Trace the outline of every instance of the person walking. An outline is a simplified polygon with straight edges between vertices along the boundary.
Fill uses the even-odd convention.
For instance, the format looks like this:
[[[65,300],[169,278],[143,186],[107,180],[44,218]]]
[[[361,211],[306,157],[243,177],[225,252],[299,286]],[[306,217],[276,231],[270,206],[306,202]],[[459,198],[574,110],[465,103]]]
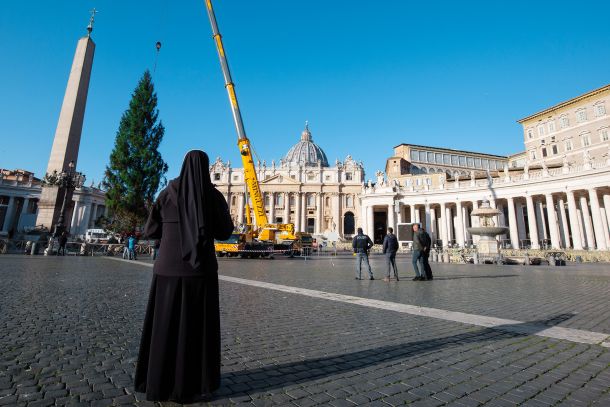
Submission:
[[[391,281],[391,268],[393,268],[394,276],[397,282],[399,280],[396,263],[396,254],[399,247],[398,241],[396,237],[393,233],[393,228],[389,226],[388,232],[384,238],[383,243],[383,252],[386,257],[386,263],[387,267],[386,276],[383,281]]]
[[[424,257],[425,240],[419,227],[419,224],[415,223],[412,227],[413,227],[413,242],[412,247],[413,251],[412,264],[416,275],[413,279],[413,281],[426,281],[425,272],[422,266],[421,272],[418,266],[419,261]]]
[[[67,233],[64,231],[63,231],[58,239],[59,243],[58,255],[62,255],[65,256],[66,245],[68,240]]]
[[[360,280],[362,279],[361,273],[362,267],[362,262],[364,262],[368,269],[369,277],[370,280],[374,280],[374,276],[369,262],[368,254],[369,250],[373,247],[373,243],[368,235],[363,234],[362,228],[357,228],[357,235],[353,239],[352,246],[357,258],[356,276],[355,279]]]
[[[433,276],[430,264],[429,263],[429,259],[431,248],[432,240],[430,236],[425,229],[425,228],[421,227],[422,236],[424,241],[424,248],[423,255],[421,259],[422,260],[422,264],[425,274],[427,280],[433,280]]]
[[[143,327],[136,369],[134,386],[136,391],[145,393],[148,401],[174,401],[180,403],[188,403],[206,400],[220,385],[220,366],[221,360],[218,267],[214,249],[214,239],[225,240],[229,238],[234,228],[226,201],[223,196],[212,184],[209,173],[209,158],[203,151],[193,150],[186,154],[179,176],[170,182],[160,194],[153,206],[144,230],[145,237],[149,239],[161,239],[159,254],[154,264],[152,282]]]
[[[133,234],[129,236],[128,241],[129,259],[132,260],[136,260],[136,255],[135,251],[136,241],[135,234],[134,236]]]

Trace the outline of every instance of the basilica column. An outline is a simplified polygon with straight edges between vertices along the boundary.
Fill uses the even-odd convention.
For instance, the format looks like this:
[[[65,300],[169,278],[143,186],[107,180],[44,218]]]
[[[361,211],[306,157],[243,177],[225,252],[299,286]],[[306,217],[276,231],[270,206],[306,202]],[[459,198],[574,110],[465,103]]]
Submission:
[[[588,191],[589,195],[589,199],[591,204],[591,209],[594,228],[595,237],[597,244],[597,250],[607,250],[606,239],[606,234],[604,231],[603,223],[601,219],[601,215],[599,203],[599,199],[595,188],[590,188]]]
[[[333,222],[335,223],[335,227],[334,231],[343,237],[342,225],[341,212],[341,198],[340,193],[334,193],[332,197],[332,202]]]
[[[316,216],[317,218],[315,224],[315,229],[317,234],[321,234],[323,225],[322,226],[323,221],[323,217],[322,204],[323,203],[322,194],[318,192],[317,194],[316,192]]]
[[[269,200],[269,220],[268,218],[269,223],[276,223],[275,220],[275,193],[273,192],[268,192]]]
[[[582,231],[579,222],[579,217],[575,200],[574,191],[567,191],[566,196],[567,194],[568,211],[569,215],[570,225],[572,240],[572,248],[575,250],[582,250],[583,248]]]
[[[302,220],[301,222],[302,217],[301,214],[302,208],[302,204],[301,206],[302,200],[301,193],[297,192],[294,194],[295,200],[295,230],[298,231],[303,232],[304,230],[302,226]]]
[[[456,201],[456,209],[457,221],[455,226],[456,232],[455,230],[456,236],[456,241],[459,246],[460,247],[464,248],[463,221],[462,204],[460,200]]]
[[[79,226],[79,230],[80,234],[85,234],[88,227],[91,215],[92,207],[92,206],[91,202],[85,204],[85,207],[81,224]]]
[[[440,238],[442,241],[442,247],[446,247],[448,246],[447,219],[446,204],[444,203],[440,203]]]
[[[285,192],[284,194],[283,192],[284,202],[284,208],[283,223],[287,224],[290,223],[290,194],[289,192]]]
[[[300,212],[301,218],[301,231],[306,232],[307,230],[307,215],[308,211],[307,206],[307,193],[302,191],[301,196],[301,214]]]
[[[539,231],[538,238],[539,240],[548,239],[547,235],[546,224],[544,217],[544,204],[542,200],[536,201],[535,207],[536,209],[536,219],[538,226],[538,233]]]
[[[4,225],[2,225],[2,232],[8,232],[8,229],[12,222],[13,215],[15,207],[15,198],[14,196],[10,196],[8,206],[5,213]]]
[[[430,230],[428,230],[429,233],[434,241],[440,238],[438,231],[438,227],[436,213],[436,209],[432,207],[429,206],[430,220]]]
[[[244,223],[244,207],[245,203],[244,202],[244,198],[245,198],[243,193],[239,193],[237,196],[237,221],[240,225]]]
[[[539,242],[539,238],[538,234],[535,209],[533,199],[531,195],[527,194],[526,197],[526,201],[528,217],[529,237],[532,250],[533,249],[539,249],[540,247]]]
[[[365,208],[367,209],[366,214],[366,221],[367,223],[366,228],[366,232],[365,232],[373,241],[374,237],[374,208],[372,205]]]
[[[425,224],[425,228],[428,233],[432,236],[432,234],[433,234],[431,221],[430,204],[426,201],[424,206]]]
[[[447,231],[447,244],[450,244],[453,239],[454,235],[453,226],[453,217],[452,208],[448,205],[446,205],[445,210],[446,229]]]
[[[602,216],[604,216],[605,214],[606,220],[606,224],[610,226],[610,194],[606,193],[604,193],[603,197],[604,209],[601,211],[603,212]],[[607,239],[609,247],[610,247],[610,231],[608,227],[606,227]]]
[[[519,237],[519,241],[526,239],[527,239],[525,221],[524,208],[526,211],[525,205],[524,205],[520,202],[516,204],[517,212],[517,222]]]
[[[397,201],[397,205],[399,206],[399,210],[397,213],[396,222],[399,223],[403,223],[403,215],[402,217],[403,211],[403,206],[401,202]]]
[[[478,200],[474,200],[473,202],[472,200],[472,210],[470,220],[472,227],[476,227],[480,226],[480,221],[479,217],[472,215],[472,211],[473,212],[478,209]],[[473,244],[479,243],[478,242],[481,236],[476,235],[472,235]]]
[[[551,247],[554,249],[559,249],[560,247],[558,230],[557,229],[557,216],[555,211],[555,207],[553,197],[551,193],[547,193],[545,196],[546,199],[547,213],[549,224],[549,229],[551,241]]]
[[[519,240],[517,220],[514,202],[514,200],[512,197],[508,197],[507,200],[509,220],[509,225],[510,237],[511,245],[513,249],[519,249]]]
[[[74,201],[74,206],[71,220],[69,230],[70,230],[71,234],[74,234],[76,230],[79,215],[80,205],[80,201],[76,200],[78,201]]]
[[[562,243],[564,248],[570,248],[569,231],[567,218],[565,208],[565,202],[562,196],[558,200],[559,220],[561,220],[560,224],[561,234]]]
[[[582,195],[580,198],[580,203],[582,215],[584,223],[585,230],[587,243],[587,249],[591,250],[595,249],[595,244],[593,228],[590,215],[586,196]]]

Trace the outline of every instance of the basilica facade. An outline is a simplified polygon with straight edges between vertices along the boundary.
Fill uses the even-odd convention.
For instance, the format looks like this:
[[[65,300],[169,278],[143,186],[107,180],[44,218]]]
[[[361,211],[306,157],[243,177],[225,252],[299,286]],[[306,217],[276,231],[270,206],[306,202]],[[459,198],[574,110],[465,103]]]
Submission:
[[[296,231],[307,232],[316,235],[336,236],[344,238],[351,237],[362,220],[359,201],[365,174],[363,164],[355,160],[349,155],[342,161],[338,160],[331,166],[323,149],[313,141],[311,132],[306,124],[298,142],[290,148],[286,155],[278,162],[272,161],[270,165],[265,161],[257,163],[256,168],[257,175],[264,198],[264,204],[268,219],[271,223],[294,223]],[[210,165],[210,174],[212,181],[223,194],[228,203],[231,215],[236,225],[244,224],[246,219],[244,209],[247,195],[243,168],[234,168],[219,157]]]

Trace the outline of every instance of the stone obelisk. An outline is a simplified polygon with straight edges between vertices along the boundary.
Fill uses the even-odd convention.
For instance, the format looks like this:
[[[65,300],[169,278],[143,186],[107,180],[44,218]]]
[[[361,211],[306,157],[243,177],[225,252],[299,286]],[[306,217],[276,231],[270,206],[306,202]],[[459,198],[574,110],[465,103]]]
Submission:
[[[94,55],[95,45],[91,37],[95,13],[94,8],[87,28],[88,34],[78,41],[62,105],[47,169],[47,173],[67,171],[69,163],[73,161],[76,169],[89,85]],[[65,193],[68,193],[66,215],[72,212],[72,192],[56,186],[44,186],[42,191],[36,225],[46,226],[51,231],[59,216]]]

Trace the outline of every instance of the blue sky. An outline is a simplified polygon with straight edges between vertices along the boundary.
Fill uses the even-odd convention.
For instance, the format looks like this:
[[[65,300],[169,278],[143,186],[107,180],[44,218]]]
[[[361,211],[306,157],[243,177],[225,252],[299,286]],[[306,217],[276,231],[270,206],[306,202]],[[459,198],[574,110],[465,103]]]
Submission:
[[[349,154],[365,163],[368,178],[383,167],[394,146],[403,142],[507,155],[523,150],[522,131],[516,120],[556,103],[609,83],[610,49],[610,2],[595,2],[584,4],[565,1],[439,1],[433,2],[352,0],[291,2],[272,0],[264,2],[240,1],[215,1],[215,8],[238,93],[247,133],[260,157],[268,162],[280,159],[298,139],[307,119],[315,141],[325,150],[331,163]],[[92,36],[97,45],[79,157],[79,169],[97,183],[101,179],[121,116],[143,71],[153,67],[156,41],[163,42],[154,79],[158,94],[160,116],[167,130],[160,150],[169,165],[168,178],[176,176],[186,150],[198,147],[239,166],[235,132],[203,0],[128,2],[115,1],[66,0],[56,1],[0,2],[0,42],[2,49],[0,72],[0,167],[32,169],[39,177],[45,171],[77,39],[85,33],[90,8],[100,9]]]

